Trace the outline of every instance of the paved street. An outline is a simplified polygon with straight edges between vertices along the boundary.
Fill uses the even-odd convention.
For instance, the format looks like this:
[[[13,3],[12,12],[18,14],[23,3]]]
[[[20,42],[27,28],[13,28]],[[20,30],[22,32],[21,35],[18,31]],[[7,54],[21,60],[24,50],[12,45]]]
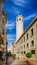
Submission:
[[[8,64],[6,65],[37,65],[37,62],[35,61],[31,61],[31,64],[27,64],[24,59],[18,59],[20,60],[16,59],[12,64],[13,59],[12,61],[12,57],[9,57],[8,62]]]
[[[17,59],[14,61],[15,62],[11,64],[13,65],[28,65],[25,61],[24,59]]]
[[[15,62],[10,65],[37,65],[37,62],[35,61],[31,61],[31,64],[27,64],[24,59],[18,59],[20,60],[17,59],[14,61]]]
[[[12,56],[10,57],[8,57],[7,64],[7,65],[11,65],[12,64],[14,60]]]

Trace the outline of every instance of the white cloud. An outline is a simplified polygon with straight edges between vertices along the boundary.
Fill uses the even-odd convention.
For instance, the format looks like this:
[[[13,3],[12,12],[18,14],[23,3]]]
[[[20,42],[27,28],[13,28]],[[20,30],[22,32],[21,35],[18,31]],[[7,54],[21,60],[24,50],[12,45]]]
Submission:
[[[12,41],[15,40],[15,34],[7,34],[7,39],[8,41]]]
[[[8,41],[13,42],[15,39],[16,38],[8,38]]]
[[[29,19],[34,17],[36,15],[34,14],[33,14],[29,16],[24,18],[24,20],[29,20]]]
[[[8,38],[13,37],[15,37],[15,34],[7,34],[7,36]]]
[[[25,4],[29,2],[25,0],[11,0],[17,5],[22,6],[27,5]]]
[[[15,22],[9,23],[9,20],[6,25],[6,28],[9,29],[14,29],[15,27]]]

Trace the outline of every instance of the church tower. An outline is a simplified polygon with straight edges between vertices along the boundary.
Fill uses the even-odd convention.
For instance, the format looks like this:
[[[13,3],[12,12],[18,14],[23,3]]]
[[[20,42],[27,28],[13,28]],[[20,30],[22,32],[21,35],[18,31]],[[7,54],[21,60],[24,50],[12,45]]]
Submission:
[[[23,16],[22,15],[18,15],[16,18],[16,42],[22,34],[23,32]]]

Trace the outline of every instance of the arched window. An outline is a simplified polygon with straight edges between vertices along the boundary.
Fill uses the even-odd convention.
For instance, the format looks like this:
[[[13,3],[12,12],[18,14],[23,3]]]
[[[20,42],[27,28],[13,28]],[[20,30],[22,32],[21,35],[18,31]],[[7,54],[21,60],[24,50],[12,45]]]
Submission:
[[[17,20],[18,22],[18,19]]]
[[[21,20],[21,18],[18,19]]]
[[[27,42],[27,44],[27,49],[29,46]]]

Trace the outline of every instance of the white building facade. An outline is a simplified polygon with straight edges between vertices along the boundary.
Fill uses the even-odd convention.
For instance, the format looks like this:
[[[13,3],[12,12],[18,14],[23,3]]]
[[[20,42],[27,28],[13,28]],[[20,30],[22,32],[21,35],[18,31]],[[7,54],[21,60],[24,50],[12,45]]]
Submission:
[[[26,58],[26,53],[28,52],[32,52],[32,60],[37,60],[37,16],[36,16],[28,27],[20,37],[16,42],[16,57],[20,56],[18,57],[23,58],[27,59]],[[21,34],[21,33],[20,32],[20,34]]]

